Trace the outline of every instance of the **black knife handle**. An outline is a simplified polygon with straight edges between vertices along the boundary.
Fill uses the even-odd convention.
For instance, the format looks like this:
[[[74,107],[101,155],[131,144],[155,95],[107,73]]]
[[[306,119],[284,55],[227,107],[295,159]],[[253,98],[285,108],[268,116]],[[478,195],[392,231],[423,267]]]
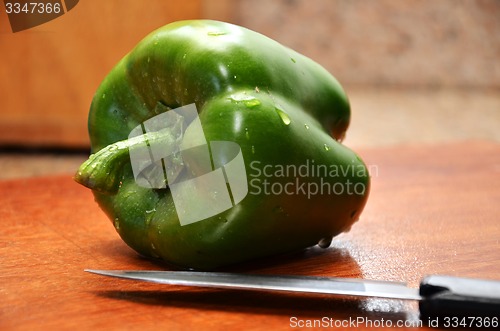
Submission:
[[[419,292],[422,297],[419,305],[421,320],[426,321],[434,319],[443,322],[461,321],[465,323],[477,319],[481,321],[488,321],[500,326],[500,281],[456,277],[450,276],[432,275],[424,278],[421,283]]]

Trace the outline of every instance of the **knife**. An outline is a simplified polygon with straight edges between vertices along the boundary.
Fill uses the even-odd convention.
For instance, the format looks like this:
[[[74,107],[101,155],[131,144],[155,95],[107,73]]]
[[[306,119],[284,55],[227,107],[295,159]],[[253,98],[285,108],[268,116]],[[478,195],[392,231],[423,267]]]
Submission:
[[[500,313],[500,281],[437,275],[433,275],[423,278],[418,289],[407,287],[405,283],[395,282],[345,278],[306,276],[243,274],[237,273],[183,271],[141,271],[97,270],[85,269],[86,272],[107,276],[172,285],[251,290],[284,291],[291,292],[316,293],[351,296],[373,297],[408,300],[418,300],[421,318],[453,317],[472,318],[493,318],[498,325]]]

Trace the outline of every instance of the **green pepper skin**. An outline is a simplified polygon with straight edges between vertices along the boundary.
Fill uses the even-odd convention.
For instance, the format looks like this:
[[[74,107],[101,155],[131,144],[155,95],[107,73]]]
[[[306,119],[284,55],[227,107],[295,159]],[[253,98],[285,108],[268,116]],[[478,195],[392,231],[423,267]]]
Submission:
[[[338,141],[345,135],[350,119],[350,110],[347,98],[339,83],[320,65],[264,36],[241,27],[216,21],[198,20],[176,22],[154,31],[121,60],[101,84],[94,97],[89,116],[89,130],[93,155],[77,172],[75,180],[93,190],[97,202],[113,222],[123,240],[142,255],[159,258],[179,267],[206,270],[261,257],[289,252],[315,245],[322,239],[327,240],[349,228],[359,216],[367,200],[370,182],[367,168],[358,156]],[[181,226],[169,189],[151,189],[140,187],[135,183],[128,157],[126,141],[132,129],[161,112],[192,103],[196,104],[207,141],[233,141],[240,145],[249,183],[249,193],[239,204],[217,215],[195,223]],[[302,192],[273,194],[254,184],[265,181],[283,188],[288,182],[343,187],[345,192],[305,196]],[[299,167],[308,163],[342,170],[335,176],[284,177],[263,172],[284,165]],[[352,193],[353,187],[364,188],[362,192]],[[184,139],[190,139],[188,130]],[[347,193],[347,183],[352,189]]]

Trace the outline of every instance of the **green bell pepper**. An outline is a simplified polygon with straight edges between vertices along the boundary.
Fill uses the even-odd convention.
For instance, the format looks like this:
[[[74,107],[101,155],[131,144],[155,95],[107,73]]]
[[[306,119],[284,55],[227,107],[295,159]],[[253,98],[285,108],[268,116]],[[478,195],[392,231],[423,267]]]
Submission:
[[[310,59],[258,33],[230,24],[206,20],[192,20],[169,24],[151,33],[117,64],[101,84],[92,101],[89,117],[89,133],[93,153],[75,174],[75,181],[93,190],[96,201],[112,221],[119,235],[131,247],[144,256],[161,259],[178,267],[206,270],[257,258],[300,250],[318,244],[327,248],[333,237],[350,228],[362,212],[368,196],[370,179],[367,168],[360,157],[340,143],[350,122],[350,106],[342,87],[324,68]],[[166,145],[174,139],[169,129],[149,132],[128,140],[129,133],[146,120],[164,112],[195,103],[206,141],[232,141],[240,147],[247,175],[248,193],[241,201],[225,211],[191,224],[181,225],[173,196],[170,187],[154,188],[137,185],[129,156],[134,149],[155,142]],[[177,171],[188,171],[195,166],[193,162],[178,162]],[[199,208],[199,198],[189,200],[189,208]],[[220,156],[212,155],[213,163],[224,164],[228,160],[216,160]],[[181,142],[191,139],[188,127]]]

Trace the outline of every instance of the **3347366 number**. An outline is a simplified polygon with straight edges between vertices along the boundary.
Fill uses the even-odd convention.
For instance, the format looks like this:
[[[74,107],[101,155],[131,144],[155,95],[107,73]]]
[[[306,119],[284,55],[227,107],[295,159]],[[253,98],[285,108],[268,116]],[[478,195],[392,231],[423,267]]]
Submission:
[[[455,317],[444,317],[443,326],[448,329],[449,327],[454,328],[460,327],[467,328],[497,328],[499,325],[499,319],[496,317],[461,317],[463,318]]]
[[[58,14],[62,11],[61,3],[54,3],[32,2],[26,2],[22,3],[16,2],[5,2],[5,9],[7,14],[18,14],[22,13],[27,14],[51,14],[53,13]]]

